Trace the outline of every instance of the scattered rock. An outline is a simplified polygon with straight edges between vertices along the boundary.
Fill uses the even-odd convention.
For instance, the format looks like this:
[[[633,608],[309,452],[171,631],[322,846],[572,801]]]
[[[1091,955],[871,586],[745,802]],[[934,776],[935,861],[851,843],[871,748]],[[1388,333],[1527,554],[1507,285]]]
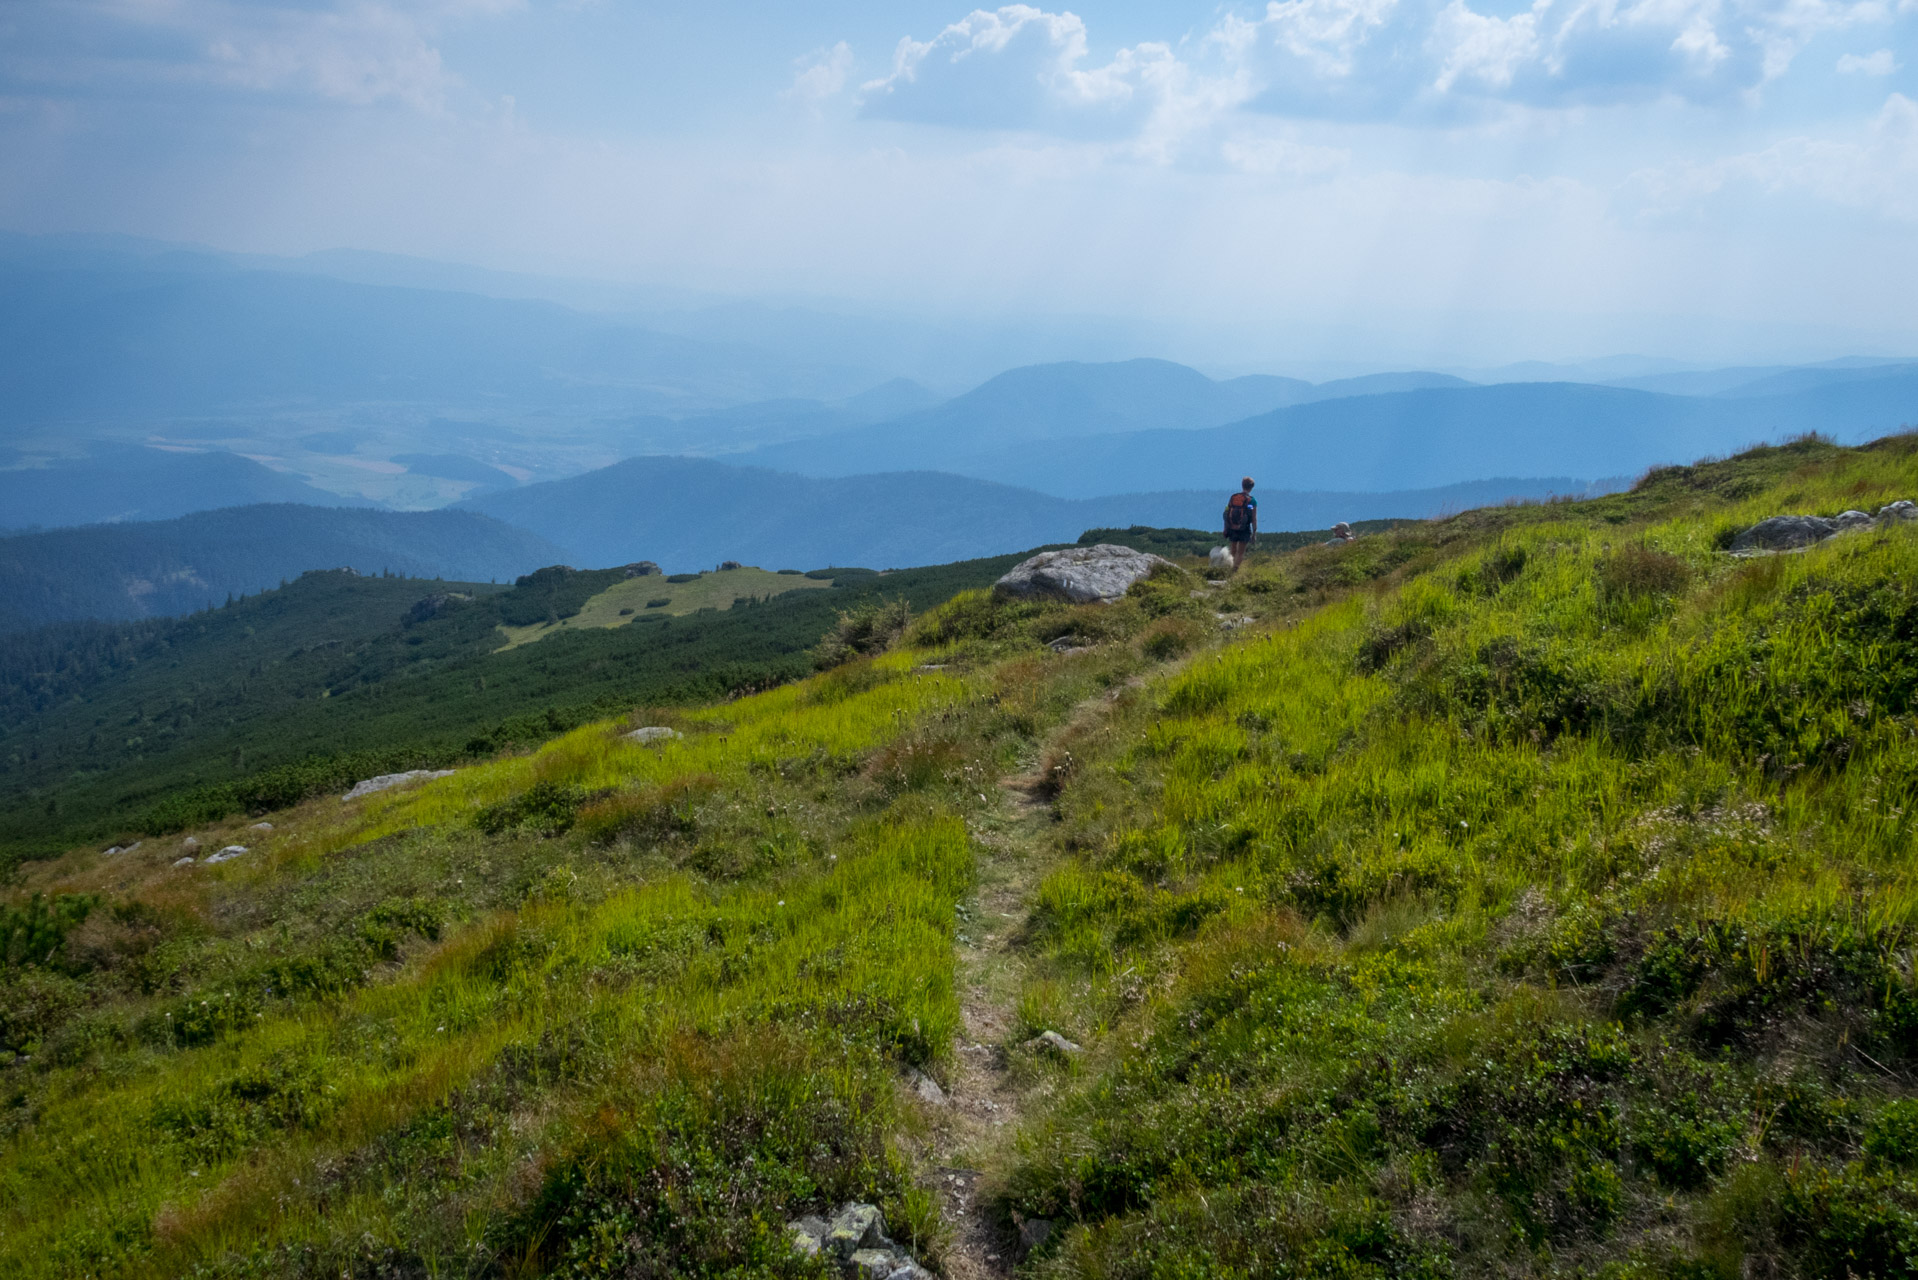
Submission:
[[[1211,549],[1208,555],[1209,564],[1212,568],[1229,571],[1233,568],[1230,549],[1222,546]]]
[[[1068,635],[1059,637],[1049,642],[1047,647],[1058,653],[1068,653],[1077,652],[1090,646],[1090,642],[1081,637]]]
[[[275,828],[272,823],[263,821],[251,825],[250,829],[260,831],[271,831]]]
[[[190,836],[185,838],[180,846],[183,852],[191,853],[198,850],[202,846],[196,837]]]
[[[352,800],[374,793],[410,783],[427,781],[451,776],[456,770],[413,770],[394,774],[380,775],[358,782],[343,796],[343,800]]]
[[[1057,1053],[1070,1056],[1083,1052],[1082,1047],[1052,1030],[1047,1030],[1025,1043],[1026,1047],[1036,1050],[1050,1050]]]
[[[900,1260],[892,1251],[883,1249],[862,1249],[854,1252],[849,1259],[851,1275],[860,1280],[889,1280],[894,1271],[900,1267]]]
[[[658,564],[649,560],[644,560],[623,566],[623,573],[626,578],[649,576],[660,574],[662,570]]]
[[[1224,628],[1229,630],[1252,624],[1255,620],[1251,615],[1234,615],[1221,612],[1215,612],[1214,616]]]
[[[807,1216],[787,1224],[793,1250],[808,1258],[818,1256],[823,1248],[823,1242],[831,1227],[824,1219],[814,1216]]]
[[[192,856],[185,856],[175,861],[172,865],[177,868],[195,863],[195,858]]]
[[[132,852],[141,847],[143,841],[136,841],[130,845],[124,846],[115,845],[104,851],[106,856],[114,856]]]
[[[914,1070],[910,1077],[913,1089],[922,1100],[930,1104],[944,1106],[948,1101],[946,1093],[935,1080],[923,1072]]]
[[[1880,508],[1875,519],[1885,523],[1918,520],[1918,504],[1910,500],[1899,500]]]
[[[934,1280],[933,1276],[886,1235],[883,1216],[876,1206],[854,1202],[841,1207],[831,1222],[812,1215],[785,1224],[793,1251],[809,1258],[824,1255],[847,1280]]]
[[[876,1205],[855,1202],[842,1207],[835,1216],[823,1242],[827,1250],[840,1260],[849,1259],[858,1250],[887,1247],[892,1243],[886,1233],[883,1215]]]
[[[1108,543],[1040,553],[1020,563],[995,583],[994,592],[1004,597],[1023,599],[1040,598],[1062,599],[1075,603],[1111,602],[1123,597],[1132,585],[1150,575],[1159,566],[1171,563],[1161,557]]]
[[[1054,1225],[1051,1220],[1040,1218],[1025,1218],[1019,1222],[1018,1226],[1021,1248],[1025,1253],[1029,1253],[1043,1246],[1053,1233]]]
[[[661,726],[649,726],[636,729],[624,735],[627,740],[642,744],[683,738],[683,734],[676,730]]]
[[[205,860],[207,864],[214,864],[227,861],[250,852],[248,847],[237,845],[230,845],[209,856]]]

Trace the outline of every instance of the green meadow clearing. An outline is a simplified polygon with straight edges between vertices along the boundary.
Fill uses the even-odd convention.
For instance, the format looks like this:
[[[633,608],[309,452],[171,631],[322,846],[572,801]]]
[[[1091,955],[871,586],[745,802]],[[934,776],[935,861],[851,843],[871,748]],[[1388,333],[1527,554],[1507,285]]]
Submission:
[[[680,616],[706,609],[730,610],[739,601],[759,602],[793,590],[832,588],[832,581],[793,573],[783,574],[749,566],[701,574],[691,581],[675,583],[656,573],[617,582],[587,599],[576,614],[553,621],[520,626],[501,624],[498,629],[507,642],[501,649],[511,649],[569,629],[620,627],[642,617]]]
[[[1918,800],[1918,526],[1884,526],[1784,556],[1731,557],[1733,533],[1777,512],[1834,513],[1918,496],[1918,439],[1898,436],[1855,450],[1810,440],[1647,476],[1632,492],[1587,502],[1491,509],[1371,533],[1351,545],[1262,554],[1216,585],[1188,557],[1108,607],[1003,602],[972,588],[927,608],[860,596],[821,644],[817,674],[718,703],[630,709],[416,787],[201,823],[188,866],[181,832],[19,864],[0,910],[0,1272],[10,1276],[828,1276],[826,1264],[789,1251],[783,1223],[857,1199],[880,1204],[897,1240],[942,1274],[1066,1277],[1896,1277],[1918,1271],[1918,1033],[1912,811]],[[643,745],[624,735],[652,724],[680,735]]]

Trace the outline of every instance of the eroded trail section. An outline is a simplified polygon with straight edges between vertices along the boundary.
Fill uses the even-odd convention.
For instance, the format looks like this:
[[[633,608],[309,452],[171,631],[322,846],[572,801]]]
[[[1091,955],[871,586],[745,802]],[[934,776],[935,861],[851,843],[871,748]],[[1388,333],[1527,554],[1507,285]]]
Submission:
[[[1035,1072],[1020,1070],[1014,1056],[1023,1029],[1017,1009],[1028,966],[1021,944],[1028,925],[1031,898],[1048,856],[1045,829],[1053,819],[1035,773],[1009,778],[1000,783],[999,803],[972,826],[980,852],[977,891],[961,909],[956,959],[964,1020],[964,1039],[958,1044],[945,1089],[936,1097],[923,1081],[918,1085],[933,1118],[927,1154],[927,1178],[941,1197],[944,1216],[953,1233],[944,1258],[944,1273],[953,1280],[1009,1276],[1025,1250],[1016,1228],[993,1220],[981,1203],[984,1175],[1013,1136],[1034,1096],[1048,1086]]]

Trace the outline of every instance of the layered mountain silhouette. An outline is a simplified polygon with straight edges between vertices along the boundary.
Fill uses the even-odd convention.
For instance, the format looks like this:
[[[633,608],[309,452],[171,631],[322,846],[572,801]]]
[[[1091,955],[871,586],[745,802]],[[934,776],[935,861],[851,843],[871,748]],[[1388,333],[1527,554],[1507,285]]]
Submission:
[[[130,520],[166,520],[197,511],[264,503],[295,503],[319,506],[373,506],[368,501],[333,494],[272,470],[254,460],[227,452],[183,453],[150,448],[100,446],[89,455],[48,465],[0,470],[0,530],[59,527]],[[511,485],[511,478],[495,471],[494,478]]]
[[[1798,372],[1738,384],[1739,395],[1687,396],[1577,383],[1525,383],[1441,386],[1295,403],[1219,427],[1179,424],[1161,429],[1106,432],[1035,427],[1030,418],[970,397],[880,427],[760,450],[750,457],[813,475],[845,475],[874,466],[925,467],[1075,498],[1164,488],[1216,487],[1243,473],[1291,490],[1390,491],[1431,488],[1495,475],[1608,477],[1633,474],[1652,465],[1725,452],[1814,430],[1847,442],[1869,438],[1918,422],[1918,366],[1801,378]]]
[[[266,589],[310,569],[349,567],[363,574],[390,572],[411,577],[484,581],[510,578],[565,559],[564,554],[540,537],[478,513],[462,511],[402,512],[273,504],[201,512],[170,521],[118,523],[0,537],[0,630],[10,631],[61,621],[174,615],[221,603],[230,596]]]
[[[1054,363],[1012,369],[945,403],[877,424],[759,448],[752,462],[813,475],[843,475],[906,469],[948,470],[983,475],[971,462],[1035,441],[1073,439],[1148,429],[1188,430],[1222,425],[1288,405],[1418,387],[1471,385],[1460,379],[1433,373],[1383,374],[1317,385],[1297,379],[1257,374],[1218,382],[1187,366],[1154,358],[1110,363]]]
[[[1139,524],[1210,529],[1218,525],[1227,487],[1062,500],[1028,489],[931,472],[812,478],[703,459],[647,456],[585,474],[467,500],[459,507],[493,515],[561,546],[577,565],[609,565],[649,558],[672,570],[706,569],[727,558],[772,568],[857,564],[880,569],[935,564],[1076,539],[1085,529]],[[1583,483],[1563,478],[1525,481],[1494,480],[1412,493],[1293,493],[1261,490],[1261,523],[1268,530],[1326,527],[1337,520],[1427,516],[1505,500],[1585,492]]]
[[[377,287],[314,276],[228,268],[212,258],[179,255],[137,263],[48,268],[0,265],[0,424],[226,412],[263,405],[416,402],[618,409],[714,406],[781,395],[844,396],[873,383],[870,372],[800,364],[752,347],[671,336],[549,303],[410,288]]]

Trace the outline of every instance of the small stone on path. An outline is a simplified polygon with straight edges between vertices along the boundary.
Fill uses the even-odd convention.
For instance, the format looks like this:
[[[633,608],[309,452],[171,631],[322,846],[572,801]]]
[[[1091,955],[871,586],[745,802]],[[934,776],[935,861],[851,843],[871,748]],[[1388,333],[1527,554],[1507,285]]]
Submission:
[[[1029,1049],[1049,1049],[1062,1054],[1073,1055],[1083,1052],[1082,1047],[1053,1030],[1047,1030],[1025,1043]]]
[[[948,1100],[947,1095],[938,1082],[924,1072],[914,1071],[911,1076],[912,1083],[915,1093],[924,1101],[933,1105],[945,1105]]]

